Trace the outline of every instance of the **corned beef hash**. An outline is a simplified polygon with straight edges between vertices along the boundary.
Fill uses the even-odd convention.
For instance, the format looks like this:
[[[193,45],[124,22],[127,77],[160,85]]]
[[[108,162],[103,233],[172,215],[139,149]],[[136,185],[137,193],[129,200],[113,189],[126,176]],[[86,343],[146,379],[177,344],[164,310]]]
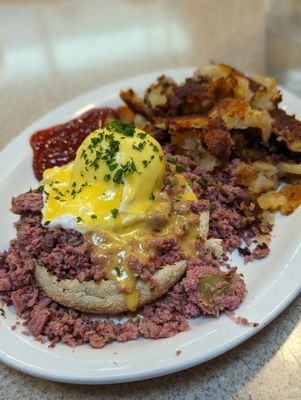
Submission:
[[[17,236],[10,243],[8,250],[0,254],[0,291],[2,302],[14,306],[18,316],[24,319],[25,332],[53,346],[60,341],[72,346],[88,343],[93,347],[100,348],[113,340],[126,341],[141,337],[155,339],[169,337],[189,329],[188,319],[203,316],[217,317],[222,312],[231,313],[240,305],[247,293],[246,286],[236,267],[228,263],[230,253],[237,249],[247,262],[268,256],[275,210],[289,215],[301,202],[300,163],[301,141],[301,123],[278,107],[282,96],[273,79],[258,76],[247,77],[228,65],[201,66],[192,77],[179,84],[169,77],[162,76],[146,90],[143,99],[131,89],[121,92],[121,97],[126,104],[115,109],[92,109],[74,120],[34,133],[31,138],[34,173],[41,182],[38,187],[13,198],[11,211],[19,216],[16,226]],[[123,317],[118,322],[110,317],[116,313]]]

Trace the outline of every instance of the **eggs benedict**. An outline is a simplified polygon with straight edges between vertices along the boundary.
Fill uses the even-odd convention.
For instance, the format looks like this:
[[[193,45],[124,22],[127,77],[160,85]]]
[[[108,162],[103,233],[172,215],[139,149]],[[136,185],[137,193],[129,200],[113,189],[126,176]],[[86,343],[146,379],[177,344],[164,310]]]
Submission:
[[[86,138],[77,151],[75,160],[62,167],[55,167],[45,170],[43,177],[43,194],[42,225],[48,228],[59,226],[77,231],[84,235],[89,247],[90,257],[105,278],[99,282],[91,281],[85,282],[69,279],[59,280],[42,266],[36,265],[35,276],[40,285],[50,298],[64,305],[82,311],[97,313],[119,313],[127,310],[134,311],[140,306],[149,302],[165,293],[185,272],[186,258],[195,252],[193,242],[198,234],[198,216],[190,210],[190,204],[196,197],[182,173],[186,167],[171,160],[167,163],[160,145],[152,136],[143,131],[132,126],[126,125],[117,120],[113,120],[106,127],[96,130]],[[155,246],[156,240],[169,237],[175,238],[182,255],[181,259],[171,265],[161,266],[148,277],[152,284],[141,279],[132,265],[136,263],[140,265],[155,263],[156,253]]]

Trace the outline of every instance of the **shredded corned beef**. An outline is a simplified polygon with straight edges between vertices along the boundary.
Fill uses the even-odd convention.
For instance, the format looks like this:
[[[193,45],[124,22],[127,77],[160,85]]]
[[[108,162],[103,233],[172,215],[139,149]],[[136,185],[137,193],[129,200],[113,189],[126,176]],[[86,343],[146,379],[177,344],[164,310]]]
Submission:
[[[226,314],[229,318],[233,320],[236,324],[240,325],[254,327],[256,327],[260,324],[257,322],[253,322],[248,320],[247,318],[235,315],[236,314],[232,311],[227,311]]]
[[[21,217],[16,224],[17,238],[11,241],[8,251],[0,254],[0,292],[3,302],[14,305],[18,316],[22,317],[29,332],[43,343],[46,337],[50,342],[50,348],[60,341],[71,346],[87,343],[96,348],[101,348],[113,340],[123,342],[141,337],[156,339],[168,337],[189,329],[188,319],[204,315],[218,316],[223,311],[231,312],[239,306],[246,294],[245,284],[234,268],[224,263],[206,252],[202,240],[196,240],[194,246],[198,252],[198,257],[190,257],[187,261],[186,275],[165,296],[137,311],[140,317],[123,323],[116,323],[110,320],[103,321],[93,320],[87,315],[61,306],[53,301],[36,285],[33,274],[34,266],[33,258],[59,278],[76,278],[80,281],[103,279],[103,273],[90,258],[87,244],[83,235],[72,230],[57,228],[45,228],[41,224],[42,195],[34,190],[12,199],[12,211]],[[192,188],[199,200],[191,203],[191,209],[196,215],[205,210],[210,210],[209,238],[223,239],[224,260],[228,259],[225,253],[241,247],[244,242],[248,247],[259,229],[255,218],[248,218],[248,208],[252,201],[245,190],[235,185],[232,167],[227,171],[209,173],[190,164],[188,159],[177,155],[177,161],[183,163],[186,168],[184,175],[191,183]],[[171,264],[183,258],[183,254],[173,237],[152,239],[148,244],[150,251],[149,260],[142,265],[134,256],[130,257],[129,263],[136,276],[150,283],[153,288],[152,274],[166,264]],[[266,256],[270,250],[267,246],[257,246],[252,253],[252,258],[261,258]],[[201,280],[213,276],[218,277],[214,284],[205,282],[201,291],[200,284]],[[221,271],[220,266],[227,267],[227,272]],[[232,166],[236,165],[234,159]]]
[[[37,212],[41,212],[40,211],[43,205],[43,201],[41,193],[32,191],[22,194],[17,197],[12,199],[12,206],[11,211],[16,214],[20,215],[25,214],[29,212],[33,213]]]
[[[146,305],[142,313],[147,318],[145,324],[148,324],[148,320],[152,321],[151,326],[158,321],[158,317],[162,315],[171,315],[188,318],[197,317],[201,315],[211,315],[218,316],[220,312],[227,310],[232,311],[238,307],[246,294],[246,288],[244,282],[240,276],[236,274],[236,269],[229,267],[228,272],[223,272],[217,267],[215,259],[203,251],[201,258],[189,258],[187,265],[187,272],[185,277],[179,282],[161,299],[149,305]],[[214,297],[214,305],[205,304],[203,295],[199,288],[199,282],[200,278],[215,275],[229,279],[229,284],[226,292],[221,296]],[[215,288],[210,287],[211,290]]]

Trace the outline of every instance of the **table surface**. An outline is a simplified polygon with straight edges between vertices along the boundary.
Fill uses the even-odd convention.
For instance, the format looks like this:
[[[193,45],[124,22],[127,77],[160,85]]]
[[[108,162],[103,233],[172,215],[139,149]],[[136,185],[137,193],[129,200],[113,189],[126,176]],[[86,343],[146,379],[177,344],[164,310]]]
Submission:
[[[35,119],[68,100],[92,89],[117,80],[155,70],[196,65],[214,60],[230,63],[245,71],[260,73],[264,72],[264,18],[263,1],[257,0],[252,2],[231,0],[226,2],[199,0],[185,2],[178,0],[116,0],[110,4],[104,1],[52,0],[47,1],[21,0],[10,1],[0,0],[0,83],[1,93],[0,116],[1,126],[0,149]],[[301,399],[301,393],[301,296],[299,296],[276,320],[250,340],[216,359],[188,370],[165,377],[140,382],[105,386],[79,386],[49,382],[27,376],[0,364],[0,399],[9,399],[137,399]]]

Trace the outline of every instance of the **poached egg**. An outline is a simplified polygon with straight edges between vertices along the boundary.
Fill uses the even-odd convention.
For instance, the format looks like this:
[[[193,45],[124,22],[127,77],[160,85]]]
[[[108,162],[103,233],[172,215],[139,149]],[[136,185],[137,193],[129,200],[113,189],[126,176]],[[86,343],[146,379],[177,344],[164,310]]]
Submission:
[[[43,177],[43,189],[44,203],[42,224],[50,227],[57,226],[73,229],[83,233],[100,229],[112,230],[116,231],[145,219],[163,187],[166,167],[161,145],[150,135],[129,125],[125,125],[118,121],[113,121],[108,125],[92,133],[86,138],[77,151],[75,160],[62,167],[55,167],[45,170]]]

